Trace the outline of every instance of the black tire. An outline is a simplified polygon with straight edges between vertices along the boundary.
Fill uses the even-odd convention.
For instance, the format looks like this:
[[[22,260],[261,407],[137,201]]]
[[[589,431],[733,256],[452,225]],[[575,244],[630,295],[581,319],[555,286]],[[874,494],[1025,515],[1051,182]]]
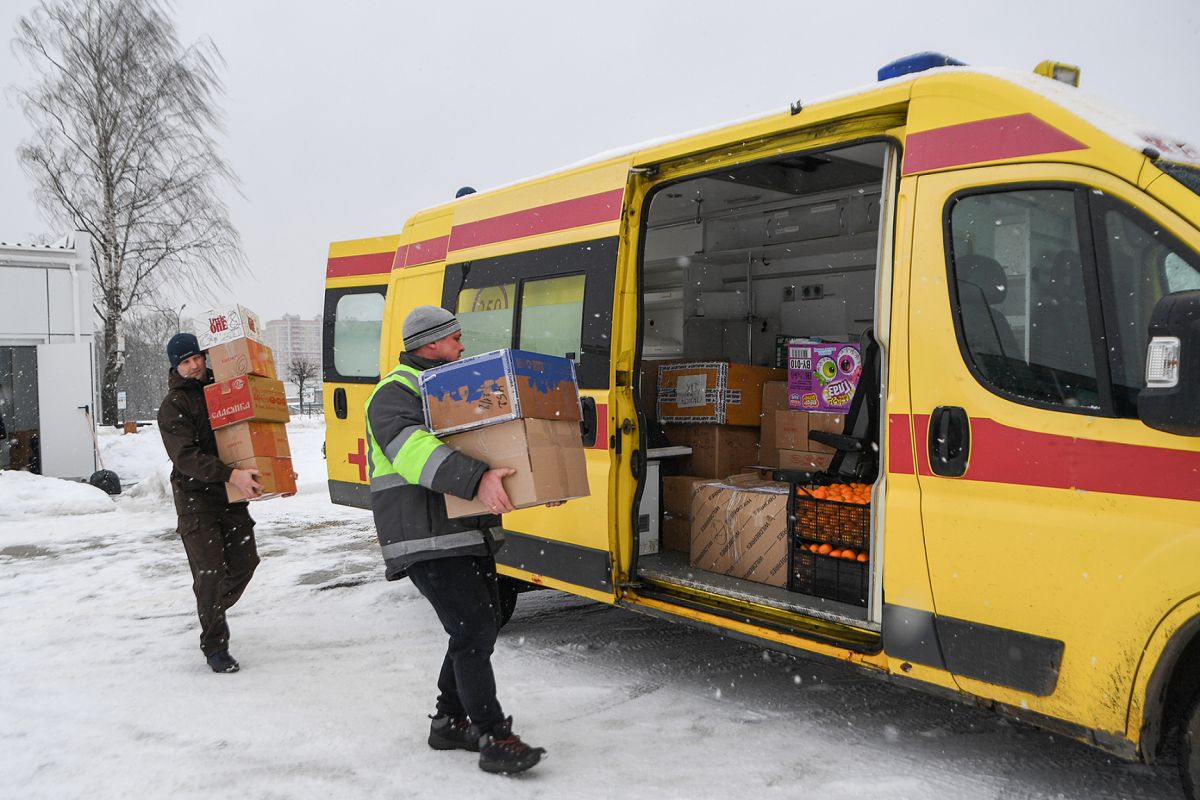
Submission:
[[[1180,726],[1178,745],[1178,757],[1183,788],[1189,800],[1200,800],[1200,693],[1196,694],[1188,707]]]
[[[499,599],[500,603],[499,614],[500,627],[505,626],[511,618],[516,608],[518,594],[521,590],[521,582],[502,575],[498,577]]]
[[[110,470],[98,470],[89,477],[88,483],[104,491],[111,496],[121,494],[122,490],[120,480],[117,474]]]

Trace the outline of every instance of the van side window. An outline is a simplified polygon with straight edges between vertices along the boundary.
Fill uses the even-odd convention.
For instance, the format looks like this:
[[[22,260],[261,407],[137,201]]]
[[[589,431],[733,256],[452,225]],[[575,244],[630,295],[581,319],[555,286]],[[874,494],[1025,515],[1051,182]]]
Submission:
[[[573,275],[523,282],[521,292],[521,314],[518,347],[525,350],[579,360],[582,333],[585,275]]]
[[[1095,413],[1101,405],[1091,318],[1085,281],[1075,192],[1070,189],[1019,189],[963,196],[951,203],[949,220],[950,282],[959,340],[969,365],[984,384],[1002,394],[1035,404]]]
[[[327,292],[324,322],[323,348],[324,378],[329,382],[372,383],[379,379],[380,343],[385,301],[385,287],[374,287],[333,290]]]
[[[1148,325],[1156,303],[1165,295],[1173,292],[1200,289],[1200,258],[1143,215],[1108,198],[1098,201],[1097,226],[1098,251],[1104,287],[1109,334],[1113,338],[1112,361],[1115,409],[1119,416],[1136,416],[1136,396],[1144,385],[1145,355],[1149,340]]]
[[[457,298],[455,313],[462,326],[462,342],[465,348],[464,355],[474,355],[512,346],[512,339],[516,292],[516,282],[475,288],[465,288]]]

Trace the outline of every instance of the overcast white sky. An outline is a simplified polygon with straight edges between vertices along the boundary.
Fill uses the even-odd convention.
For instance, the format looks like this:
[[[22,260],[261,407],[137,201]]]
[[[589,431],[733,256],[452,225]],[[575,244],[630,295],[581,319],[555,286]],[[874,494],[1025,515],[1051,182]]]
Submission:
[[[799,2],[606,0],[602,3],[534,2],[455,2],[412,4],[362,0],[284,5],[253,0],[178,2],[177,17],[183,41],[210,36],[227,59],[224,152],[240,177],[244,197],[228,197],[254,277],[239,282],[232,296],[268,319],[287,313],[320,314],[328,242],[398,232],[411,212],[449,199],[464,183],[483,189],[554,169],[607,149],[782,108],[795,99],[815,98],[871,83],[879,66],[904,54],[935,49],[975,65],[1027,69],[1046,57],[1082,66],[1082,91],[1161,130],[1200,144],[1200,109],[1195,88],[1200,71],[1200,3],[1195,0],[1006,0],[986,3],[940,0]],[[16,164],[15,149],[30,134],[20,110],[6,96],[0,104],[0,241],[14,242],[54,230],[31,203],[29,183]],[[0,30],[7,39],[32,2],[2,0]],[[26,76],[7,46],[0,49],[0,84],[12,85]]]

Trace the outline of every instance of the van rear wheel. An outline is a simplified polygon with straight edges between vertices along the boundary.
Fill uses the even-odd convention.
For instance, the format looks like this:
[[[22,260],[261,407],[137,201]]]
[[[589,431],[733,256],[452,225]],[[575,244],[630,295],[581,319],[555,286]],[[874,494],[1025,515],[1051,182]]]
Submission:
[[[1180,729],[1178,756],[1183,787],[1189,800],[1200,800],[1200,692],[1193,699],[1183,720]]]

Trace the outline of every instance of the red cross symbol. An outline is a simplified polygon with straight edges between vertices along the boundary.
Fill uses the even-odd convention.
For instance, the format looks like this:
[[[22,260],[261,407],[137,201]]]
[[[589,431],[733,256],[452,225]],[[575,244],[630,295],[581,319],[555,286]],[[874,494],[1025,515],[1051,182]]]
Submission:
[[[367,481],[366,470],[365,438],[357,438],[357,453],[353,452],[348,453],[347,460],[350,464],[354,464],[358,465],[359,471],[359,480],[363,482]]]

